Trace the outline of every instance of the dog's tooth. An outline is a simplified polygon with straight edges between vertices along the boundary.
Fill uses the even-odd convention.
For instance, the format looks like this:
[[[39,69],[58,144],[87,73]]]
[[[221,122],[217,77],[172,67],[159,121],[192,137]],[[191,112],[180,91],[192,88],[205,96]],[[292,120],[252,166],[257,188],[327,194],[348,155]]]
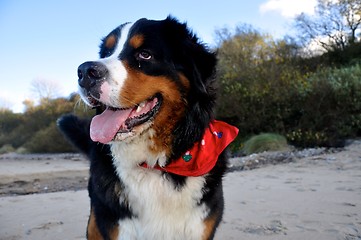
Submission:
[[[136,110],[136,113],[142,112],[140,111],[145,107],[146,103],[147,102],[141,102],[138,106]]]
[[[145,101],[144,101],[140,103],[140,107],[143,107],[141,108],[145,107],[146,103]]]

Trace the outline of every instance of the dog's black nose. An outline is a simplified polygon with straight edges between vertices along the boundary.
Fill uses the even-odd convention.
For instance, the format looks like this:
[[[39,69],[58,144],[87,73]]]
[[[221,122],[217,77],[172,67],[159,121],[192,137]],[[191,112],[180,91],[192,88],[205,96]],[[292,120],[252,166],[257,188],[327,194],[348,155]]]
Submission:
[[[78,67],[78,83],[80,87],[84,88],[89,91],[91,88],[95,86],[97,82],[104,80],[108,73],[108,71],[105,65],[99,62],[93,62],[89,61],[91,62],[86,62],[82,64]]]

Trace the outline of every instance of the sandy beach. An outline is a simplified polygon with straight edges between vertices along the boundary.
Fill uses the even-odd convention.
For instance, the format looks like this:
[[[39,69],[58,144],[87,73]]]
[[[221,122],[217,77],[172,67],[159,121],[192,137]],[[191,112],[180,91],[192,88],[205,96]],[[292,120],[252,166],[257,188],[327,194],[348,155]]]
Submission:
[[[224,218],[215,238],[219,240],[232,239],[280,240],[284,239],[301,240],[335,240],[343,239],[348,240],[361,239],[361,142],[355,142],[340,151],[320,154],[302,158],[292,158],[280,164],[268,164],[256,166],[253,170],[238,170],[247,168],[235,168],[226,175],[224,183],[226,206]],[[86,189],[88,174],[88,162],[79,155],[24,155],[9,154],[0,156],[0,240],[34,239],[85,239],[85,229],[89,212],[89,202]],[[253,162],[259,162],[257,158],[267,160],[267,154],[253,155]],[[232,163],[236,165],[243,159],[233,159]]]

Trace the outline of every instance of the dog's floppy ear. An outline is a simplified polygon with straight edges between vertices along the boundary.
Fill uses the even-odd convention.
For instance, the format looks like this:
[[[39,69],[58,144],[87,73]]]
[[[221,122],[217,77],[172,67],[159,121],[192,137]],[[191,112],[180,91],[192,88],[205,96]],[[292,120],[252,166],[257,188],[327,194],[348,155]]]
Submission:
[[[202,44],[196,43],[192,41],[185,41],[186,49],[189,49],[190,56],[189,60],[193,65],[193,79],[195,84],[197,84],[196,89],[200,90],[200,94],[209,94],[208,89],[215,74],[216,60],[215,54],[208,51]]]
[[[196,35],[187,27],[186,23],[180,23],[178,20],[171,16],[168,16],[166,20],[165,19],[167,31],[171,31],[166,34],[166,35],[171,38],[171,41],[174,45],[176,59],[180,62],[181,66],[185,66],[185,69],[182,69],[191,82],[199,92],[197,93],[202,95],[207,94],[208,86],[213,79],[213,75],[215,74],[216,62],[217,62],[216,58],[215,53],[211,52],[204,44],[200,42]]]
[[[199,40],[193,32],[189,29],[185,23],[181,23],[172,17],[168,17],[165,21],[165,37],[168,38],[168,42],[172,47],[174,64],[179,72],[185,74],[191,86],[188,93],[187,100],[189,107],[185,116],[174,131],[173,150],[173,154],[172,158],[177,158],[188,149],[192,146],[195,141],[200,141],[206,128],[213,117],[213,108],[215,103],[216,93],[214,85],[214,77],[216,65],[216,56],[203,44]]]

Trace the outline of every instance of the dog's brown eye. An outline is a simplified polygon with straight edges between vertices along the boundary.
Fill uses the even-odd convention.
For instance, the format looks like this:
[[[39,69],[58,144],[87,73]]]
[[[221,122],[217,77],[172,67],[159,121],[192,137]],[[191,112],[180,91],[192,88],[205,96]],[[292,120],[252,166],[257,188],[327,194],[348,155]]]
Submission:
[[[152,57],[150,53],[146,51],[141,51],[138,55],[139,58],[145,60],[150,60]]]

